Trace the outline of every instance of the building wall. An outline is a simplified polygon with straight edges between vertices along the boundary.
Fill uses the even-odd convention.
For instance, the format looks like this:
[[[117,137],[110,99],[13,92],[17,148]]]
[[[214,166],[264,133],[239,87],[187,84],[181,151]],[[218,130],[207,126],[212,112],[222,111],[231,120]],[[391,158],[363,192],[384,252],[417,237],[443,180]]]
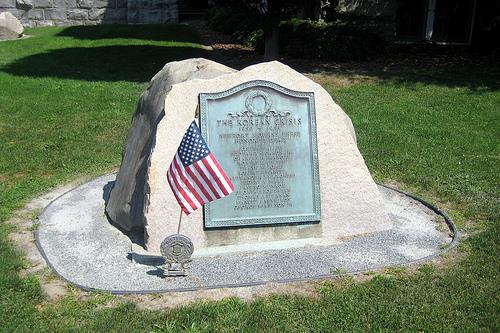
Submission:
[[[18,18],[24,26],[30,27],[60,25],[88,25],[122,23],[173,23],[178,21],[178,13],[177,0],[0,0],[0,12],[8,11]]]

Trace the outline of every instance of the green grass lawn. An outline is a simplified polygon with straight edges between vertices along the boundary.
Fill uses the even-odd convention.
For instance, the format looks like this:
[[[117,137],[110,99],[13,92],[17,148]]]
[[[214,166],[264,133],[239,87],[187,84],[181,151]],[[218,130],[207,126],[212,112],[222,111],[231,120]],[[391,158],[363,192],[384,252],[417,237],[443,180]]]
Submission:
[[[350,332],[354,331],[421,332],[500,332],[500,246],[499,213],[500,99],[499,70],[487,67],[459,68],[439,71],[409,70],[367,74],[373,79],[359,81],[347,86],[337,86],[332,74],[324,74],[321,81],[352,119],[357,130],[359,147],[372,173],[378,181],[394,182],[446,208],[467,236],[458,250],[450,254],[439,264],[425,264],[413,272],[376,273],[366,282],[345,278],[317,284],[318,298],[276,295],[247,302],[230,298],[219,302],[200,302],[190,306],[164,311],[139,310],[132,302],[116,300],[114,296],[94,292],[84,301],[75,292],[52,304],[43,298],[36,275],[20,278],[17,272],[27,264],[6,238],[13,228],[5,223],[15,210],[37,195],[59,184],[84,176],[102,174],[118,167],[123,143],[137,99],[151,77],[168,61],[198,56],[211,57],[210,53],[199,47],[196,36],[185,26],[116,26],[30,29],[33,38],[0,43],[0,332],[181,332],[291,332]]]

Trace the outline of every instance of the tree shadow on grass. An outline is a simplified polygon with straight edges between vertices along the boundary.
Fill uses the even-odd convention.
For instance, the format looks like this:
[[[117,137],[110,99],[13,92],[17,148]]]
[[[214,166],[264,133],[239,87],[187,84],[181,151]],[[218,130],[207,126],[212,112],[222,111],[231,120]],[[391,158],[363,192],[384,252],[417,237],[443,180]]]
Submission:
[[[148,82],[167,62],[196,57],[202,57],[219,62],[239,70],[245,67],[262,61],[261,55],[248,50],[230,49],[209,51],[201,48],[182,46],[130,45],[107,46],[88,48],[64,48],[28,56],[3,67],[4,72],[18,76],[35,77],[50,77],[94,81],[115,81]],[[406,86],[410,88],[420,83],[451,87],[468,87],[473,94],[500,90],[500,68],[490,63],[467,66],[465,60],[444,66],[434,66],[431,60],[420,58],[422,64],[415,65],[413,58],[408,59],[401,55],[397,57],[390,57],[371,62],[338,63],[325,61],[297,59],[288,57],[279,60],[301,72],[329,75],[359,75],[372,77],[382,81]],[[121,37],[148,33],[156,34],[155,30],[147,26],[140,27],[136,33],[128,27],[118,26],[125,31],[115,32],[106,26],[96,27],[71,27],[64,30],[82,31],[92,39]],[[178,34],[173,40],[182,41],[182,34]],[[164,32],[175,31],[176,24],[173,31],[165,28]]]
[[[471,93],[479,93],[500,90],[500,70],[498,55],[479,53],[469,48],[433,45],[393,45],[386,53],[371,61],[342,63],[317,60],[307,61],[291,58],[284,60],[293,67],[303,72],[328,75],[337,74],[349,76],[357,75],[371,77],[381,81],[405,86],[411,88],[419,84],[423,84],[456,88],[468,88]]]
[[[334,68],[331,66],[320,64],[309,64],[299,63],[294,59],[291,61],[284,61],[289,65],[295,69],[307,73],[324,75],[356,76],[366,77],[374,79],[384,83],[390,83],[416,89],[418,84],[441,86],[452,88],[468,88],[471,94],[480,94],[486,92],[496,91],[500,90],[500,70],[492,66],[474,67],[464,67],[431,69],[415,67],[393,68],[386,69],[381,66],[373,65],[369,63],[354,63],[341,64]]]
[[[470,56],[450,64],[433,63],[433,59],[425,59],[423,54],[419,63],[415,63],[412,58],[406,60],[404,55],[396,55],[395,57],[387,56],[371,61],[341,62],[313,59],[303,59],[283,56],[278,60],[302,73],[330,75],[339,75],[349,77],[359,76],[372,78],[384,83],[390,83],[404,86],[410,89],[416,88],[418,84],[432,85],[453,88],[468,88],[471,95],[500,90],[500,68],[495,61],[469,63]],[[262,55],[247,49],[216,49],[207,54],[208,58],[233,68],[240,70],[246,67],[263,61]],[[445,56],[441,56],[442,63]]]
[[[112,82],[116,81],[147,82],[168,62],[195,57],[207,57],[208,51],[193,47],[171,47],[147,45],[132,45],[128,46],[111,46],[87,48],[68,48],[52,50],[48,52],[36,54],[20,59],[6,66],[2,70],[7,73],[18,76],[35,77],[49,77],[93,81],[105,81]]]
[[[58,37],[71,37],[84,40],[117,39],[137,39],[153,41],[165,41],[186,42],[199,43],[199,38],[195,32],[185,25],[173,24],[159,24],[157,25],[111,25],[89,26],[74,26],[66,28],[57,34]]]
[[[500,90],[500,82],[498,78],[500,73],[490,68],[465,68],[459,69],[449,68],[451,69],[429,70],[411,70],[383,71],[373,72],[373,75],[384,81],[400,85],[410,88],[415,87],[419,82],[427,85],[444,86],[451,88],[468,88],[471,94],[480,94],[484,92],[496,91]]]

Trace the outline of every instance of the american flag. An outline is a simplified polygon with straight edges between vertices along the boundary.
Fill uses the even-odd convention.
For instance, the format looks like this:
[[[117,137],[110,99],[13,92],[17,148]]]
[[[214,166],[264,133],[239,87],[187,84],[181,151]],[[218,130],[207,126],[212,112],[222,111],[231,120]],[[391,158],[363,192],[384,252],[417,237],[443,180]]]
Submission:
[[[209,149],[195,121],[193,121],[184,135],[176,154],[167,172],[168,182],[183,212],[188,215],[206,203],[226,196],[233,192],[234,188],[233,184]]]

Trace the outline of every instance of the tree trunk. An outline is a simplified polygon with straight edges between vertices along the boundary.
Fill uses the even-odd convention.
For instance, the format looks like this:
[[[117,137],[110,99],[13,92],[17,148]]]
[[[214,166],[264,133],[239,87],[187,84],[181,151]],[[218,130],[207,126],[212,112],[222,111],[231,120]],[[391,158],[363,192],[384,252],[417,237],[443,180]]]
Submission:
[[[265,32],[265,46],[264,61],[270,61],[278,59],[279,53],[279,22],[270,26]]]
[[[320,0],[303,0],[302,4],[303,8],[303,13],[304,19],[317,20],[321,18],[321,7],[322,1]]]

